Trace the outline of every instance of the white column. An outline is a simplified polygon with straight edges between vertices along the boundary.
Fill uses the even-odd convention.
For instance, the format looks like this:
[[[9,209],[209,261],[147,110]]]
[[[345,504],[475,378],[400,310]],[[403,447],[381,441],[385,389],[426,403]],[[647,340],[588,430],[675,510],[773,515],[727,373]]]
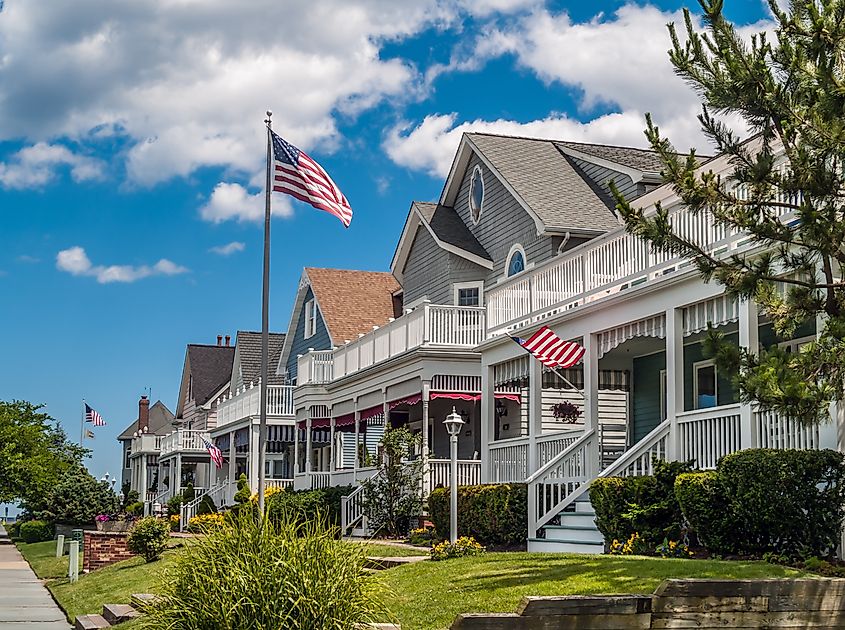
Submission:
[[[430,397],[430,381],[422,381],[422,399],[421,403],[422,411],[422,419],[421,423],[422,431],[421,451],[422,467],[422,491],[424,499],[428,497],[431,491],[429,462],[430,454],[430,447],[428,438],[430,421],[429,415]]]
[[[178,494],[180,492],[181,484],[182,465],[181,452],[177,452],[175,464],[174,478],[175,478],[174,494]]]
[[[147,468],[146,461],[147,455],[142,453],[139,458],[141,465],[141,472],[140,476],[141,480],[140,492],[139,493],[141,502],[147,503],[147,490],[148,486],[147,477]]]
[[[312,414],[309,410],[306,420],[306,448],[305,459],[306,473],[310,476],[312,472],[312,420],[311,416]]]
[[[358,409],[358,401],[356,397],[354,404],[354,447],[353,470],[353,478],[357,483],[359,464],[360,464],[359,447],[360,419],[360,413]]]
[[[481,405],[480,432],[481,484],[490,483],[492,476],[490,460],[490,438],[495,421],[495,393],[494,370],[493,366],[482,367],[481,376]]]
[[[528,434],[527,475],[533,474],[538,468],[538,457],[536,441],[542,432],[542,363],[532,357],[529,363],[529,401]]]
[[[586,335],[583,340],[586,353],[583,360],[584,386],[584,415],[585,431],[595,430],[595,438],[591,441],[594,446],[592,456],[589,460],[589,468],[588,472],[590,477],[596,476],[601,471],[602,465],[601,458],[602,454],[600,418],[599,413],[599,359],[598,354],[599,338],[598,334],[591,333]]]
[[[330,415],[330,462],[329,469],[331,473],[335,472],[336,468],[335,440],[335,419],[333,411]]]
[[[684,361],[683,338],[683,309],[673,308],[666,310],[666,398],[667,419],[670,423],[670,432],[668,442],[667,454],[670,461],[676,461],[681,456],[680,439],[677,416],[684,411]]]
[[[756,303],[751,299],[739,301],[739,317],[738,330],[740,347],[745,348],[751,353],[756,355],[759,350],[759,328],[758,309]],[[752,405],[743,403],[740,408],[740,449],[754,448],[759,442],[758,437],[755,433],[754,413]]]
[[[227,504],[231,501],[233,501],[234,492],[236,492],[236,482],[237,466],[235,440],[235,433],[233,430],[229,435],[230,444],[229,445],[229,473],[228,478],[229,482],[229,486],[226,490],[225,499]]]
[[[259,434],[260,427],[257,425],[252,425],[250,428],[249,453],[249,480],[250,488],[263,492],[263,489],[258,489],[259,477],[259,464],[258,460]]]

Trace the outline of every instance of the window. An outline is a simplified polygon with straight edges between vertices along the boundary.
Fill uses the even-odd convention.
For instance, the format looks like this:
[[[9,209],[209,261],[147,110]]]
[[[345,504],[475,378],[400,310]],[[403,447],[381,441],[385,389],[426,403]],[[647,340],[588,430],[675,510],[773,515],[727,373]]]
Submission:
[[[314,299],[308,300],[305,305],[305,319],[304,338],[308,338],[312,336],[316,333],[317,321],[317,307]]]
[[[793,339],[781,343],[777,345],[789,353],[799,353],[804,346],[811,342],[815,341],[815,337],[812,336]]]
[[[469,198],[469,206],[472,219],[475,224],[479,222],[482,211],[484,196],[484,185],[482,172],[480,167],[476,164],[470,181]]]
[[[698,362],[693,365],[695,408],[700,409],[708,408],[717,406],[717,371],[713,360]]]
[[[471,282],[469,283],[458,283],[454,284],[454,303],[458,306],[482,306],[483,282]]]
[[[517,244],[512,247],[507,262],[507,276],[510,277],[522,272],[526,267],[526,260],[524,251],[521,246]]]

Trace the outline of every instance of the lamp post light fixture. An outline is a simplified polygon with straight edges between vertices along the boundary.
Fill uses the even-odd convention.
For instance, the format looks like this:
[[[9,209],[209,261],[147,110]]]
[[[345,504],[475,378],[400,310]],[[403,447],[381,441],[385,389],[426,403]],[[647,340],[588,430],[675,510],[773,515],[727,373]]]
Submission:
[[[450,437],[450,464],[451,468],[450,481],[450,540],[454,543],[457,539],[457,497],[458,475],[458,437],[465,423],[461,415],[457,413],[455,408],[453,407],[452,413],[447,416],[443,423]]]

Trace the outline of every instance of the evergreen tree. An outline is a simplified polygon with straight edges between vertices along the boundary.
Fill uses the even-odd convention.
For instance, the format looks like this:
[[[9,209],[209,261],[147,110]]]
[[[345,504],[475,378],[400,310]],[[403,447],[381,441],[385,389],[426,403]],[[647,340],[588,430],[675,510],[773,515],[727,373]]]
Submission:
[[[699,118],[704,134],[735,169],[729,178],[718,178],[694,152],[681,156],[648,115],[646,136],[663,163],[663,175],[692,214],[707,213],[715,224],[731,232],[746,232],[749,245],[736,255],[718,254],[674,230],[670,212],[658,204],[655,213],[644,214],[614,189],[617,205],[629,232],[648,240],[655,250],[668,251],[693,262],[704,280],[722,283],[730,296],[755,300],[763,314],[770,316],[777,334],[788,338],[803,321],[819,320],[818,339],[795,354],[772,348],[757,353],[726,344],[718,333],[711,329],[707,344],[719,365],[736,373],[741,399],[808,423],[827,420],[829,402],[842,400],[845,375],[845,285],[843,274],[845,260],[845,0],[792,0],[788,10],[781,10],[776,0],[768,0],[775,26],[773,36],[762,31],[746,41],[723,15],[723,0],[700,0],[704,29],[699,32],[689,11],[685,11],[686,40],[680,39],[674,25],[669,26],[672,47],[668,54],[676,72],[698,92],[704,104]],[[733,132],[725,120],[741,118],[753,135],[746,141]]]

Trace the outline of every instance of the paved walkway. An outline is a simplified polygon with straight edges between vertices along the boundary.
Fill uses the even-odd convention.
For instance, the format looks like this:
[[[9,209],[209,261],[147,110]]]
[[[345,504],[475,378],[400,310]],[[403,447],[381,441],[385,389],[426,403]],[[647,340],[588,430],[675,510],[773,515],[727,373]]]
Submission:
[[[0,525],[0,630],[66,630],[70,628],[62,611],[56,604],[47,590],[40,582],[16,548],[10,541],[4,529]]]

